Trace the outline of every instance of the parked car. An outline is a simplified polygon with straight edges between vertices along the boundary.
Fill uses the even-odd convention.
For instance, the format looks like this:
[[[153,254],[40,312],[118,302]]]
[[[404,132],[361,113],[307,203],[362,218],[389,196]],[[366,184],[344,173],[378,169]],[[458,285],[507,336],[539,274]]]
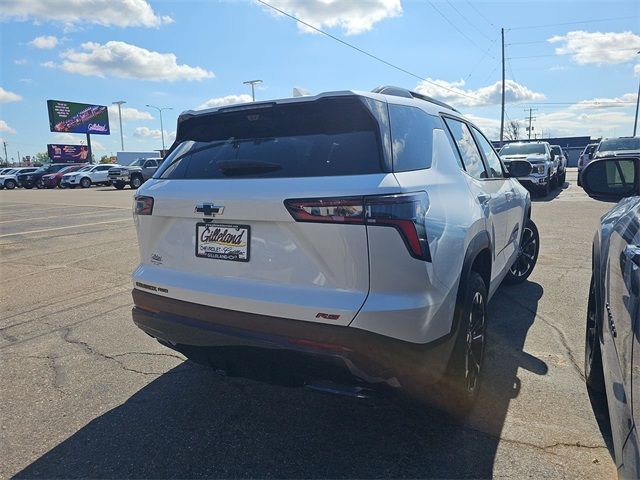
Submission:
[[[0,170],[0,175],[1,175],[5,174],[14,169],[15,168],[3,168],[1,169]]]
[[[0,188],[6,188],[10,190],[15,189],[18,185],[18,174],[23,174],[35,172],[40,167],[17,167],[9,172],[0,176]]]
[[[593,158],[594,152],[598,145],[598,143],[592,143],[587,145],[579,157],[578,164],[578,168],[577,185],[581,187],[581,173],[584,168],[588,165]]]
[[[606,394],[616,462],[620,478],[640,478],[640,437],[634,420],[640,418],[640,379],[637,374],[640,366],[640,156],[617,156],[596,159],[585,168],[582,177],[583,186],[588,195],[599,200],[623,200],[601,218],[601,224],[595,236],[592,251],[592,270],[587,313],[585,343],[585,374],[587,385],[592,392],[602,392]]]
[[[551,149],[554,160],[558,162],[557,184],[561,187],[563,186],[566,180],[567,157],[566,156],[560,145],[551,145]]]
[[[141,158],[136,160],[132,164],[125,166],[116,166],[109,171],[109,179],[114,187],[118,189],[123,189],[128,183],[132,189],[137,189],[146,181],[151,178],[161,164],[162,164],[163,158]]]
[[[34,186],[39,189],[44,187],[42,180],[42,177],[47,174],[55,173],[64,168],[65,168],[71,165],[67,163],[54,163],[45,165],[32,172],[22,172],[18,174],[17,179],[19,186],[29,189],[33,188]]]
[[[133,322],[161,343],[229,374],[270,380],[286,377],[288,384],[324,388],[316,381],[329,379],[337,391],[352,391],[365,384],[400,388],[417,397],[429,392],[445,401],[435,403],[461,415],[473,405],[481,381],[487,322],[487,304],[502,283],[524,282],[536,264],[540,240],[531,213],[530,193],[512,176],[525,177],[532,168],[527,161],[513,161],[508,172],[485,135],[457,111],[443,103],[398,87],[381,87],[372,92],[347,91],[186,112],[179,117],[175,145],[158,172],[137,190],[133,208],[142,261],[133,274]]]
[[[551,190],[556,188],[558,184],[558,162],[552,154],[551,148],[548,142],[538,141],[532,142],[518,142],[505,144],[501,149],[499,153],[507,168],[513,160],[526,160],[531,164],[532,168],[531,173],[525,177],[517,179],[526,187],[545,196],[549,194]]]
[[[600,141],[594,152],[594,158],[599,158],[608,156],[623,155],[640,155],[640,137],[619,137],[615,138],[605,138]]]
[[[42,183],[45,188],[54,188],[58,187],[63,188],[67,188],[61,185],[61,180],[63,175],[71,173],[76,171],[85,166],[86,165],[72,165],[61,169],[57,172],[51,174],[43,175],[42,178]]]
[[[63,175],[60,183],[63,188],[67,187],[72,188],[79,186],[82,188],[87,188],[94,184],[99,185],[110,185],[110,181],[108,178],[108,171],[115,165],[111,164],[97,164],[95,165],[91,165],[74,172]]]

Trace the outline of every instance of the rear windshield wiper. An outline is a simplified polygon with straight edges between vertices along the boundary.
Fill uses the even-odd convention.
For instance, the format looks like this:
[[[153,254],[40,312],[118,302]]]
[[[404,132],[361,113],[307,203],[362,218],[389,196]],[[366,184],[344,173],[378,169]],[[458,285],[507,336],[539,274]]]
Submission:
[[[281,164],[266,162],[238,160],[230,160],[226,161],[222,161],[216,162],[216,166],[220,169],[225,176],[236,176],[249,175],[257,173],[268,173],[282,169]]]

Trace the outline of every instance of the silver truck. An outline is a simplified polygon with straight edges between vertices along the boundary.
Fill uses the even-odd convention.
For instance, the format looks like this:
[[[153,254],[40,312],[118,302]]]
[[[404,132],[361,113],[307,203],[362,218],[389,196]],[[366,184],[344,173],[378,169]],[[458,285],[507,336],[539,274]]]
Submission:
[[[162,158],[139,158],[129,165],[111,168],[108,173],[108,178],[112,185],[117,189],[122,189],[128,184],[133,189],[137,189],[147,180],[151,178],[163,160]]]

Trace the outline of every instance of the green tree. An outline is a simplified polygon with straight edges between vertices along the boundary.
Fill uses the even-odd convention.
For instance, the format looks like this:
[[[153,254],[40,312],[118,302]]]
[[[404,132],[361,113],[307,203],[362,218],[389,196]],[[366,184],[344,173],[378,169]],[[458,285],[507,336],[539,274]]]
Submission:
[[[49,158],[48,153],[44,152],[39,152],[32,158],[33,163],[41,163],[41,164],[50,162]]]

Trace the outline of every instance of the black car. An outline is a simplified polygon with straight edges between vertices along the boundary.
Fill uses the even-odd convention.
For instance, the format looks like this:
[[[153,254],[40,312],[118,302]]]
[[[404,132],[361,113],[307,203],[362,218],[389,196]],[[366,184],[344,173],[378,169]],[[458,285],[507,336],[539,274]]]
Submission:
[[[617,156],[594,160],[582,171],[582,185],[589,196],[603,200],[622,200],[601,219],[601,225],[594,239],[592,254],[592,276],[589,295],[586,328],[585,363],[585,375],[587,384],[591,392],[606,392],[616,465],[621,478],[638,478],[640,474],[640,438],[635,421],[636,416],[640,422],[640,156]]]
[[[62,169],[77,164],[61,163],[54,163],[45,165],[37,169],[36,171],[17,175],[18,186],[20,186],[29,189],[33,188],[34,186],[39,189],[43,188],[42,177],[45,175],[55,173]]]

